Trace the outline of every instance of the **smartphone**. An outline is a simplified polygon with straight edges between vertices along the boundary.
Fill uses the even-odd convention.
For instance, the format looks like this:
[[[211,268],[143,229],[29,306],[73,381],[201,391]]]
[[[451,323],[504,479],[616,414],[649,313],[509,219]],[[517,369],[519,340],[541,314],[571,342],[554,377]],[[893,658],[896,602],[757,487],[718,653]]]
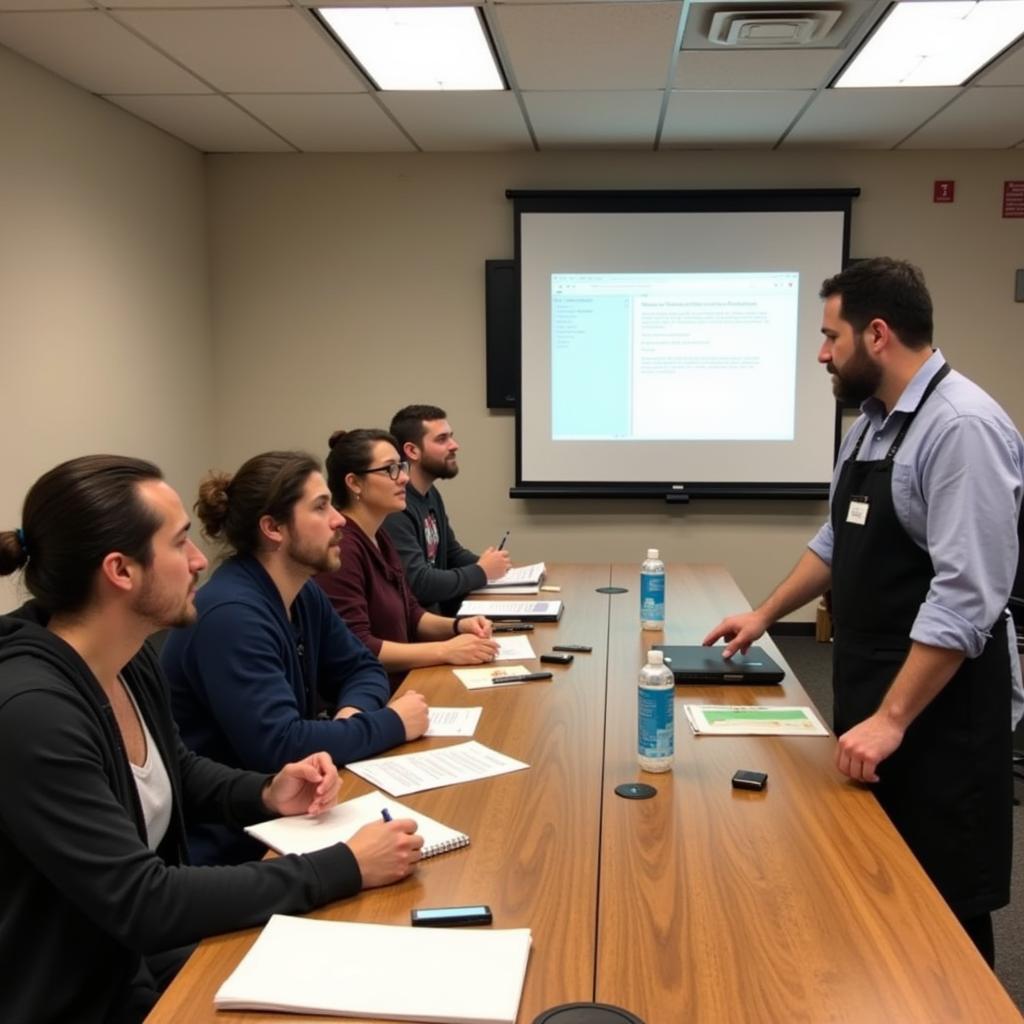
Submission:
[[[755,790],[759,791],[765,788],[767,780],[767,774],[763,772],[748,770],[737,770],[732,778],[732,788]]]
[[[588,645],[578,644],[557,644],[552,647],[553,651],[569,652],[592,653],[592,647]]]
[[[543,663],[550,663],[564,665],[568,665],[572,663],[574,659],[574,655],[566,653],[548,653],[540,655],[539,661]]]
[[[492,923],[492,915],[489,905],[470,905],[466,906],[427,908],[414,908],[411,912],[411,925],[438,927],[483,925]]]

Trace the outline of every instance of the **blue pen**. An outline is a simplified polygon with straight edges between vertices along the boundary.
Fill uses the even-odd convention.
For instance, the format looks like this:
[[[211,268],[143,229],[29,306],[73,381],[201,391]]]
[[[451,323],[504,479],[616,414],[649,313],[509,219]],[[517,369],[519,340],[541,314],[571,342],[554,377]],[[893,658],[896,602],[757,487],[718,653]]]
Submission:
[[[510,531],[506,531],[497,548],[498,552],[499,551],[503,550],[508,539]]]
[[[384,823],[388,823],[393,820],[391,815],[387,808],[383,808],[381,812]]]

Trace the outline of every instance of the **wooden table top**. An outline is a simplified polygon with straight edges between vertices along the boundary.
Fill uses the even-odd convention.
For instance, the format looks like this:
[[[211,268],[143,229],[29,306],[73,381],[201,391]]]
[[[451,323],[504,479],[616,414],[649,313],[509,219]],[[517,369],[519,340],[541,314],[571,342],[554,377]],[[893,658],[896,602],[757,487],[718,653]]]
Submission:
[[[1020,1015],[866,788],[844,781],[833,767],[834,738],[692,737],[682,718],[681,703],[810,703],[790,672],[781,687],[679,687],[676,699],[676,762],[671,774],[647,775],[636,765],[636,678],[651,642],[697,643],[722,615],[749,606],[724,567],[669,566],[667,599],[669,628],[662,634],[638,629],[638,566],[554,565],[548,582],[561,585],[565,611],[560,624],[539,624],[529,636],[538,655],[558,641],[594,645],[567,667],[551,666],[555,679],[492,691],[467,691],[446,668],[418,670],[408,682],[437,706],[484,706],[475,740],[532,765],[527,771],[402,797],[403,802],[471,835],[471,846],[421,863],[412,879],[321,908],[312,917],[405,925],[412,907],[488,902],[497,927],[531,927],[533,944],[518,1021],[527,1024],[553,1004],[594,999],[622,1006],[651,1024],[798,1022],[868,1024],[1021,1021]],[[253,929],[204,941],[148,1018],[150,1024],[191,1022],[322,1021],[320,1017],[213,1011],[213,995],[259,934]],[[769,772],[764,793],[733,791],[728,782],[737,767]],[[640,780],[652,783],[659,792],[651,801],[629,801],[613,795],[617,783]],[[345,772],[341,799],[367,792],[369,785]],[[429,749],[462,740],[427,738],[401,750]],[[610,580],[629,592],[612,598],[595,592]],[[784,665],[769,637],[761,642]]]
[[[626,1007],[650,1024],[753,1022],[845,1022],[863,1024],[1021,1021],[1021,1016],[866,787],[848,781],[834,768],[834,737],[694,737],[685,725],[681,703],[808,705],[812,703],[790,671],[780,687],[679,686],[676,695],[676,758],[672,774],[652,775],[637,771],[635,748],[636,673],[651,643],[697,643],[726,614],[749,606],[724,567],[670,566],[666,598],[668,627],[663,634],[638,631],[634,595],[637,567],[613,566],[613,582],[632,588],[624,601],[613,602],[610,616],[609,683],[601,853],[596,1000]],[[766,771],[770,779],[764,792],[734,791],[729,782],[737,768]],[[612,793],[616,783],[641,779],[657,787],[658,796],[646,801],[623,800]],[[758,641],[781,665],[785,663],[770,637]]]
[[[474,739],[531,765],[530,770],[402,797],[402,802],[470,835],[471,846],[424,861],[409,880],[326,906],[312,915],[326,919],[407,925],[412,907],[489,903],[497,927],[530,927],[534,939],[520,1010],[520,1020],[530,1021],[546,1008],[565,1001],[592,1000],[605,702],[608,598],[595,590],[609,581],[609,565],[562,566],[549,573],[550,581],[564,584],[565,610],[560,624],[538,624],[528,636],[536,653],[548,651],[557,637],[594,645],[592,655],[577,655],[572,667],[529,665],[553,670],[553,680],[482,691],[468,691],[447,668],[418,670],[407,684],[424,692],[435,706],[480,706],[484,708]],[[204,941],[147,1019],[150,1024],[193,1022],[316,1021],[324,1018],[213,1011],[213,995],[255,940],[258,928]],[[373,788],[348,773],[343,773],[342,800]],[[464,742],[437,737],[401,747],[401,753]]]

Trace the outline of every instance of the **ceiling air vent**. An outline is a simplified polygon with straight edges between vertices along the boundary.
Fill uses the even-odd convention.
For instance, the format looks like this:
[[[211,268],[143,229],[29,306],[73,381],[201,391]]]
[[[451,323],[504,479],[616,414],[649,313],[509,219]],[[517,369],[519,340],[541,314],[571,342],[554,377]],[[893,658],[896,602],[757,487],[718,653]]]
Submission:
[[[842,12],[838,10],[819,10],[804,8],[794,10],[760,11],[718,11],[714,13],[708,33],[709,41],[722,46],[745,47],[767,47],[774,48],[809,45],[822,39],[837,22]]]

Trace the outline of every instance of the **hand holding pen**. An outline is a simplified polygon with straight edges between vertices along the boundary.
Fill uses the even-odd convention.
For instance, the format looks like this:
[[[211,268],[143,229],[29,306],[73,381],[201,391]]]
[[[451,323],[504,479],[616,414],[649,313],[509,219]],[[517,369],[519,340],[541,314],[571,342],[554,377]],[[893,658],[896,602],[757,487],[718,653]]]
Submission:
[[[359,868],[363,889],[389,884],[409,876],[419,858],[424,839],[417,832],[417,822],[408,818],[392,819],[390,814],[385,807],[382,811],[382,821],[365,825],[356,832],[346,844],[355,858]]]
[[[477,564],[483,569],[488,580],[499,579],[507,573],[511,565],[509,553],[504,548],[509,536],[507,531],[500,543],[500,547],[492,547],[487,549],[479,556]]]

